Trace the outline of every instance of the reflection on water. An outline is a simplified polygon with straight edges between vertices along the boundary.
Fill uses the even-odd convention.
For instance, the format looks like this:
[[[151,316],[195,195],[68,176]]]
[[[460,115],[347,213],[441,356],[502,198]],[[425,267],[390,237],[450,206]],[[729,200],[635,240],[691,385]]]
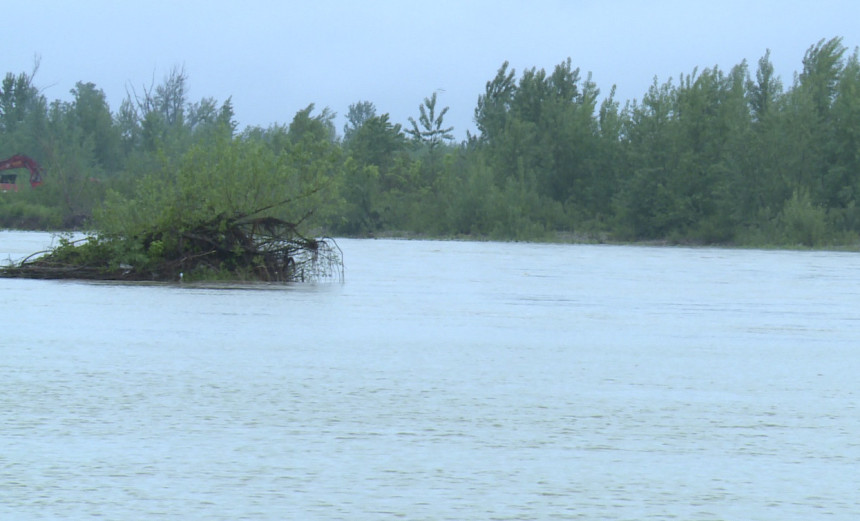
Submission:
[[[0,518],[16,520],[103,517],[110,519],[635,519],[676,517],[680,519],[853,519],[858,510],[856,467],[860,464],[859,382],[858,258],[853,254],[449,242],[341,240],[347,270],[345,284],[235,286],[133,285],[0,279],[6,320],[0,343]],[[49,235],[0,232],[0,257],[13,257]]]

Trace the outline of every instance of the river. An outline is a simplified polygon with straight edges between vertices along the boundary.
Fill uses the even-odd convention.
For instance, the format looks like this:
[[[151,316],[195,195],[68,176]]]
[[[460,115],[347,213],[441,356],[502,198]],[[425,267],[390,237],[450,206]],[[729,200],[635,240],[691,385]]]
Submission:
[[[346,269],[344,283],[234,286],[135,284],[0,279],[0,519],[354,520],[643,519],[719,520],[856,519],[860,512],[860,283],[860,254],[850,253],[505,243],[341,239]],[[20,258],[51,243],[50,234],[0,231],[0,260]]]

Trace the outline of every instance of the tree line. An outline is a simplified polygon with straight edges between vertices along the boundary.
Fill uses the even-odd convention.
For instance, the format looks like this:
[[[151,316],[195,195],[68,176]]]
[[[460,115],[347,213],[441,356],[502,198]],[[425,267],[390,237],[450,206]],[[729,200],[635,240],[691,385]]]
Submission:
[[[180,170],[214,168],[206,158],[221,157],[232,174],[194,178],[195,197],[235,206],[233,199],[290,185],[295,193],[314,193],[283,218],[306,223],[321,234],[356,236],[389,234],[531,240],[562,236],[589,241],[665,241],[673,243],[825,247],[857,244],[860,224],[860,59],[838,37],[811,45],[802,58],[802,68],[787,85],[775,73],[768,51],[752,66],[744,61],[727,70],[714,66],[652,84],[640,99],[619,102],[613,88],[606,95],[568,59],[551,70],[532,68],[518,73],[505,62],[479,95],[473,115],[477,131],[457,143],[436,94],[426,97],[404,126],[366,100],[350,105],[343,129],[336,129],[334,112],[311,105],[297,112],[290,123],[237,129],[231,100],[188,100],[186,72],[175,67],[160,84],[129,93],[117,110],[110,110],[104,92],[92,83],[77,82],[70,101],[48,101],[35,85],[38,63],[31,72],[7,73],[0,86],[0,158],[23,153],[41,162],[46,174],[43,186],[0,195],[0,226],[24,228],[84,228],[100,222],[102,227],[146,204],[146,190],[181,183]]]

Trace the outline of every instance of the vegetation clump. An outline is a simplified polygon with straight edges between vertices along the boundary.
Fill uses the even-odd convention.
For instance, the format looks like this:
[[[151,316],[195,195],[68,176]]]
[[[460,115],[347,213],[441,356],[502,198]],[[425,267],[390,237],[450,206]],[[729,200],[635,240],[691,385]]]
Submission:
[[[313,160],[303,166],[304,175],[290,161],[266,148],[236,140],[221,140],[213,146],[193,147],[178,165],[166,165],[156,173],[143,177],[130,200],[116,192],[109,193],[105,205],[96,213],[98,233],[77,241],[61,238],[59,247],[41,256],[32,256],[14,265],[2,268],[0,275],[8,277],[93,279],[141,281],[218,280],[281,282],[317,280],[343,277],[340,251],[333,240],[308,237],[299,230],[314,214],[313,204],[327,188],[323,167]]]
[[[58,247],[42,255],[34,254],[17,264],[0,269],[0,276],[45,279],[79,279],[141,281],[215,280],[284,282],[342,278],[342,265],[340,251],[333,240],[303,237],[297,230],[296,225],[274,217],[238,217],[227,219],[220,218],[173,236],[160,230],[141,238],[126,239],[91,236],[75,241],[62,237]]]

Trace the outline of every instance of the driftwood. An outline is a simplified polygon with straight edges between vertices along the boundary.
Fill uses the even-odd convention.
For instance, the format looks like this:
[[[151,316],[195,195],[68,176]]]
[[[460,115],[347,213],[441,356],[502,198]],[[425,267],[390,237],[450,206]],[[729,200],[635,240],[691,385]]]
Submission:
[[[221,216],[187,230],[171,232],[158,231],[136,238],[105,238],[91,237],[75,242],[63,241],[61,246],[51,251],[35,254],[13,265],[0,268],[0,276],[46,279],[74,279],[142,281],[219,280],[281,282],[343,279],[342,253],[335,242],[328,238],[318,239],[305,237],[297,231],[295,224],[273,217],[240,216],[227,217]],[[128,254],[136,248],[137,254]]]

